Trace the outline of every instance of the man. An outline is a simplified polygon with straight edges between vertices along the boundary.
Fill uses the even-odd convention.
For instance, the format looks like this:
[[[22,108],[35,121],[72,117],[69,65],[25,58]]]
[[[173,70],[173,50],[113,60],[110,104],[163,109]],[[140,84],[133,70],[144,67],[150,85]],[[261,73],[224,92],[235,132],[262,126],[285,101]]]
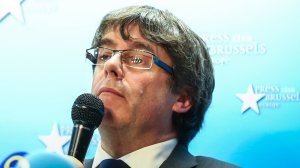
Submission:
[[[99,129],[101,140],[94,159],[85,161],[85,167],[97,167],[103,160],[112,158],[124,161],[128,165],[133,168],[160,168],[223,167],[236,167],[230,164],[207,157],[195,157],[190,154],[187,149],[189,143],[195,136],[202,124],[205,113],[211,102],[214,85],[213,67],[204,42],[187,26],[180,20],[167,11],[162,11],[149,6],[132,6],[111,12],[105,16],[97,30],[92,44],[92,48],[87,50],[87,58],[92,61],[94,74],[91,92],[102,100],[105,107],[105,114]]]

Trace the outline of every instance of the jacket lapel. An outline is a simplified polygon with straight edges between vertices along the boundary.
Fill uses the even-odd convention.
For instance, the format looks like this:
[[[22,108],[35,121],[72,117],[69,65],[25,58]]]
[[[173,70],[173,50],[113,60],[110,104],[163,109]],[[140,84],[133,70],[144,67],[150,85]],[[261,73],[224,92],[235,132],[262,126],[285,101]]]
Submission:
[[[163,162],[163,164],[159,167],[162,168],[191,168],[197,165],[197,163],[195,157],[188,152],[187,148],[181,145],[177,145],[173,151],[167,159],[167,160]]]

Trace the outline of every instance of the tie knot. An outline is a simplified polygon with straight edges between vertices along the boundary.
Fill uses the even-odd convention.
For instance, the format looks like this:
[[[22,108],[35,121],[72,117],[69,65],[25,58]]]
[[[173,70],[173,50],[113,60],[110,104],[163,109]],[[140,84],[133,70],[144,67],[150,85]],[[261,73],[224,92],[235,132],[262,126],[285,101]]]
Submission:
[[[99,165],[97,168],[130,168],[124,161],[115,159],[105,159],[107,160],[103,160]]]

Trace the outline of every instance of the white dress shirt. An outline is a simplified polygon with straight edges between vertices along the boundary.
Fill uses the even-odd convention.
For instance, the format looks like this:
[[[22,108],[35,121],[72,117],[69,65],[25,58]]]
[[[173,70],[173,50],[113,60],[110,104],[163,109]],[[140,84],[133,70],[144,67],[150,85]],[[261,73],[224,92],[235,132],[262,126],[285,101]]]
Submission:
[[[167,141],[148,146],[132,152],[118,159],[122,160],[132,168],[159,168],[159,167],[169,156],[175,147],[177,143],[177,139],[175,138]],[[112,157],[103,150],[101,146],[101,142],[99,142],[94,159],[93,163],[92,168],[97,168],[95,167],[99,165],[101,161],[107,159],[111,159]]]

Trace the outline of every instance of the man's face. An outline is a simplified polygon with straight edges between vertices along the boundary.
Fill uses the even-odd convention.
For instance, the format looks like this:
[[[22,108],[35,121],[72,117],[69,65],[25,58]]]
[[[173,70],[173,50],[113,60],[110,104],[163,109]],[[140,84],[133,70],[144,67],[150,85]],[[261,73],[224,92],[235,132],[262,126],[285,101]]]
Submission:
[[[96,66],[95,68],[92,87],[92,93],[98,97],[103,101],[105,108],[105,114],[102,122],[100,126],[100,131],[113,130],[119,129],[130,130],[130,133],[136,134],[132,136],[147,134],[148,133],[156,136],[172,130],[172,107],[176,100],[176,95],[172,94],[170,90],[171,75],[153,63],[152,68],[150,69],[136,69],[126,66],[122,66],[120,58],[121,54],[117,53],[102,66]],[[151,50],[163,61],[172,67],[172,61],[164,49],[155,44],[144,39],[140,33],[137,25],[131,25],[129,28],[130,40],[124,40],[121,36],[118,28],[109,30],[104,34],[100,46],[118,50],[133,49]]]

